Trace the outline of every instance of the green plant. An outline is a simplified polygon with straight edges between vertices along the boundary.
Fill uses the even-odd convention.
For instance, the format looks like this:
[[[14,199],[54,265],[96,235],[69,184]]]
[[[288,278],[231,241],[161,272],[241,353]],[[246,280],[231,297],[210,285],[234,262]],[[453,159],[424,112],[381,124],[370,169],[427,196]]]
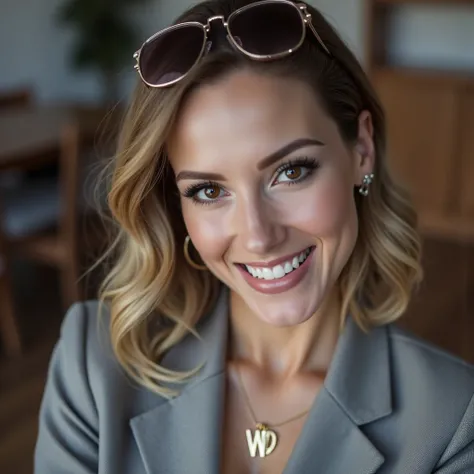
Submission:
[[[118,75],[123,66],[131,62],[131,56],[137,47],[140,41],[130,17],[131,7],[144,3],[148,0],[69,0],[58,9],[58,19],[61,24],[72,26],[76,33],[76,39],[71,56],[72,64],[76,69],[85,69],[89,68],[98,70],[104,82],[105,93],[109,100],[116,91]]]

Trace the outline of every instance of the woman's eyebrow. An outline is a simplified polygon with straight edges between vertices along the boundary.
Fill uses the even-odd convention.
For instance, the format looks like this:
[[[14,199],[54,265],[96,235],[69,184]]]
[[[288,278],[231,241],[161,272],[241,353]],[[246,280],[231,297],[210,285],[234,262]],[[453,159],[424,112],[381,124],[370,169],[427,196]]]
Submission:
[[[178,173],[176,177],[176,183],[180,180],[186,179],[193,180],[203,180],[222,181],[226,181],[226,178],[221,174],[205,172],[191,171],[184,170]]]
[[[257,167],[258,170],[262,170],[294,151],[301,148],[313,145],[320,146],[324,146],[324,143],[319,140],[310,138],[300,138],[289,143],[258,162]],[[176,175],[176,182],[186,179],[193,180],[203,180],[222,181],[226,181],[226,177],[221,174],[206,172],[183,170]]]
[[[268,156],[262,159],[257,165],[257,170],[262,170],[266,168],[284,157],[297,149],[313,145],[320,146],[324,146],[324,143],[316,139],[308,138],[300,138],[293,141],[274,152]]]

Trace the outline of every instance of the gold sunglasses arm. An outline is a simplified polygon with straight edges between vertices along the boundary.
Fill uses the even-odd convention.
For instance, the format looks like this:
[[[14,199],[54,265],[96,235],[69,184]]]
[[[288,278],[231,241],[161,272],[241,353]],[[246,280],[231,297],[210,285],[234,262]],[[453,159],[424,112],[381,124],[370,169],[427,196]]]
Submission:
[[[307,10],[307,5],[303,3],[299,3],[295,5],[300,9],[300,10],[303,16],[303,19],[305,23],[310,29],[318,42],[320,45],[329,56],[333,56],[332,55],[322,39],[316,30],[313,24],[312,23],[312,16]]]

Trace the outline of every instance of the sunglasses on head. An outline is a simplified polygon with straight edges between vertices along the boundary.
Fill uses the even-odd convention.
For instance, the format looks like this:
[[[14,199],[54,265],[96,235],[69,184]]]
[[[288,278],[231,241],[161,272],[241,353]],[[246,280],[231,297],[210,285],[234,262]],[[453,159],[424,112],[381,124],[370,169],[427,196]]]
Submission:
[[[227,39],[234,48],[253,60],[260,61],[268,61],[282,58],[296,51],[304,42],[307,26],[311,30],[317,41],[327,54],[331,54],[312,24],[306,5],[302,3],[294,3],[289,0],[263,0],[243,7],[233,12],[226,21],[223,16],[214,16],[208,19],[206,25],[199,22],[184,22],[164,29],[150,37],[134,55],[137,63],[135,67],[144,83],[150,87],[159,88],[168,87],[183,79],[212,47],[210,36],[211,23],[217,20],[221,21],[227,33]]]

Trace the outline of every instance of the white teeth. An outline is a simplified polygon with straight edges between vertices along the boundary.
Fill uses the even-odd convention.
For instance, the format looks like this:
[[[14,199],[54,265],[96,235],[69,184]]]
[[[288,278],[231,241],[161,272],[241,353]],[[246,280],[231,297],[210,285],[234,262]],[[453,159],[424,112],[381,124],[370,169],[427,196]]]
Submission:
[[[283,267],[280,265],[276,265],[278,266],[273,267],[272,271],[275,279],[277,279],[282,277],[285,275],[285,271]]]
[[[311,253],[311,249],[307,249],[299,254],[300,255],[294,257],[292,260],[276,266],[272,268],[264,267],[260,267],[256,268],[246,265],[244,266],[250,274],[255,278],[268,280],[279,279],[296,269],[306,260],[307,256]]]
[[[293,267],[291,263],[287,262],[286,262],[284,266],[284,268],[285,274],[290,273],[293,269]]]
[[[274,275],[271,269],[269,268],[263,268],[262,270],[263,274],[263,278],[266,280],[271,280],[275,279]]]

